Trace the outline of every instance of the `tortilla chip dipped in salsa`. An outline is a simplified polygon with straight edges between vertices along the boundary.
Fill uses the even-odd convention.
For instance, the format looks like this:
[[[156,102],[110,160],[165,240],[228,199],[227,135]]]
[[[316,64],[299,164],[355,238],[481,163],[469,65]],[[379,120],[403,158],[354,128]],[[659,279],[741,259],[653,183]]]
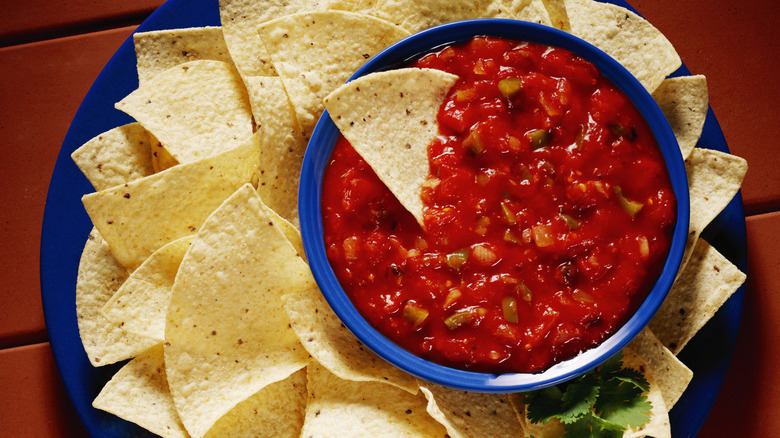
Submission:
[[[428,69],[400,69],[363,76],[340,87],[324,99],[326,108],[339,129],[404,206],[423,225],[422,189],[428,179],[428,146],[438,135],[437,113],[448,92],[458,77],[440,70]]]

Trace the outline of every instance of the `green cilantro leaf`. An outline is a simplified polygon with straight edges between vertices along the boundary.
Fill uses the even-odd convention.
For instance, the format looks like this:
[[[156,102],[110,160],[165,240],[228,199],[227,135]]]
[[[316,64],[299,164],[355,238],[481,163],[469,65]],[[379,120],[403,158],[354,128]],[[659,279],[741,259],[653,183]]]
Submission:
[[[650,413],[652,406],[645,395],[642,395],[642,390],[632,384],[617,379],[602,383],[600,397],[594,406],[595,412],[603,418],[620,425],[636,428],[646,423],[650,418]]]
[[[586,381],[577,381],[568,385],[561,399],[561,408],[560,412],[556,417],[566,424],[576,421],[580,417],[590,412],[592,406],[597,400],[599,393],[599,386]]]
[[[652,405],[644,394],[649,390],[649,384],[641,371],[623,367],[622,352],[617,354],[595,369],[574,380],[564,384],[526,393],[524,399],[529,422],[545,424],[553,418],[559,419],[564,426],[567,438],[607,438],[620,437],[628,427],[637,428],[649,422]]]
[[[618,379],[631,384],[639,388],[644,392],[649,391],[649,384],[640,371],[629,368],[624,368],[617,373],[613,375],[612,379]]]
[[[550,387],[524,394],[524,402],[527,406],[527,413],[529,420],[533,423],[539,423],[546,424],[552,418],[558,416],[561,410],[561,401],[563,394],[557,386]]]
[[[650,386],[640,371],[628,368],[624,368],[614,372],[609,378],[601,383],[600,397],[594,405],[595,412],[603,418],[618,424],[636,428],[649,421],[652,405],[643,394]]]
[[[619,438],[623,435],[625,428],[600,418],[591,412],[581,418],[576,422],[564,426],[565,433],[564,438]]]
[[[622,350],[610,358],[597,368],[593,372],[598,376],[602,378],[611,374],[617,373],[622,369],[623,365],[622,361],[623,357]]]

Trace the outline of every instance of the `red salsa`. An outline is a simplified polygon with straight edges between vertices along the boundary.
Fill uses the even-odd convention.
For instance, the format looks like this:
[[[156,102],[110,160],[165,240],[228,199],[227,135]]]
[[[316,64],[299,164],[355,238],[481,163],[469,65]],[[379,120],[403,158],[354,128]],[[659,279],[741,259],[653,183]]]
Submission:
[[[343,137],[337,143],[324,177],[323,212],[326,252],[339,281],[359,311],[378,330],[403,347],[420,356],[451,367],[486,372],[538,372],[594,346],[615,332],[641,304],[659,275],[671,244],[676,202],[662,156],[648,125],[628,99],[590,63],[563,49],[490,37],[481,37],[422,56],[412,66],[440,69],[460,76],[438,113],[439,137],[429,148],[430,175],[423,189],[424,231]]]

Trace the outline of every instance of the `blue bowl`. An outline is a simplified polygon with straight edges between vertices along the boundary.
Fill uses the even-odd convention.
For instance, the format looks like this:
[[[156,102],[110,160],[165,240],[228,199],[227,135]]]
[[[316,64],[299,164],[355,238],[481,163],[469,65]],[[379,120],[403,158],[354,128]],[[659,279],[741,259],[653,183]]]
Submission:
[[[339,133],[327,112],[323,114],[313,133],[303,161],[299,190],[299,215],[306,256],[319,287],[332,308],[344,324],[357,338],[378,355],[399,368],[424,380],[462,390],[500,393],[529,391],[561,383],[595,368],[626,346],[646,325],[661,305],[673,283],[682,260],[689,225],[689,193],[684,163],[673,133],[665,117],[652,97],[630,72],[598,48],[572,35],[549,27],[521,21],[500,19],[481,19],[450,23],[420,32],[394,44],[372,58],[352,76],[350,80],[373,72],[397,68],[412,59],[443,46],[484,35],[537,43],[564,48],[589,61],[626,94],[647,121],[662,152],[677,200],[677,215],[671,248],[661,274],[648,296],[632,317],[615,333],[597,346],[539,373],[509,373],[497,374],[467,371],[448,367],[421,358],[405,350],[374,329],[355,308],[340,285],[327,259],[324,242],[321,209],[322,178]]]

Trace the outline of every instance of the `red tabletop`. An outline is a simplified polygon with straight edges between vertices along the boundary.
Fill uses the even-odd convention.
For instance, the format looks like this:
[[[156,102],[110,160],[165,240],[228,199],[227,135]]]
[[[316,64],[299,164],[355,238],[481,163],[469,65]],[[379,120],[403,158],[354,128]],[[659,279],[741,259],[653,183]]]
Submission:
[[[0,20],[0,174],[2,191],[0,233],[0,418],[0,437],[80,437],[86,435],[67,397],[52,356],[42,312],[39,273],[39,255],[43,212],[51,173],[65,133],[91,83],[120,44],[147,15],[163,2],[159,0],[124,2],[101,0],[58,2],[31,0],[4,5]],[[780,6],[772,0],[733,2],[722,0],[644,0],[630,3],[672,41],[691,72],[708,77],[710,101],[732,153],[747,158],[750,167],[742,189],[746,215],[748,242],[748,283],[743,317],[735,357],[717,401],[699,436],[708,437],[774,437],[780,429],[780,370],[775,364],[780,358],[780,247],[777,233],[780,228],[780,113],[776,99],[780,94],[779,32],[775,29]]]

